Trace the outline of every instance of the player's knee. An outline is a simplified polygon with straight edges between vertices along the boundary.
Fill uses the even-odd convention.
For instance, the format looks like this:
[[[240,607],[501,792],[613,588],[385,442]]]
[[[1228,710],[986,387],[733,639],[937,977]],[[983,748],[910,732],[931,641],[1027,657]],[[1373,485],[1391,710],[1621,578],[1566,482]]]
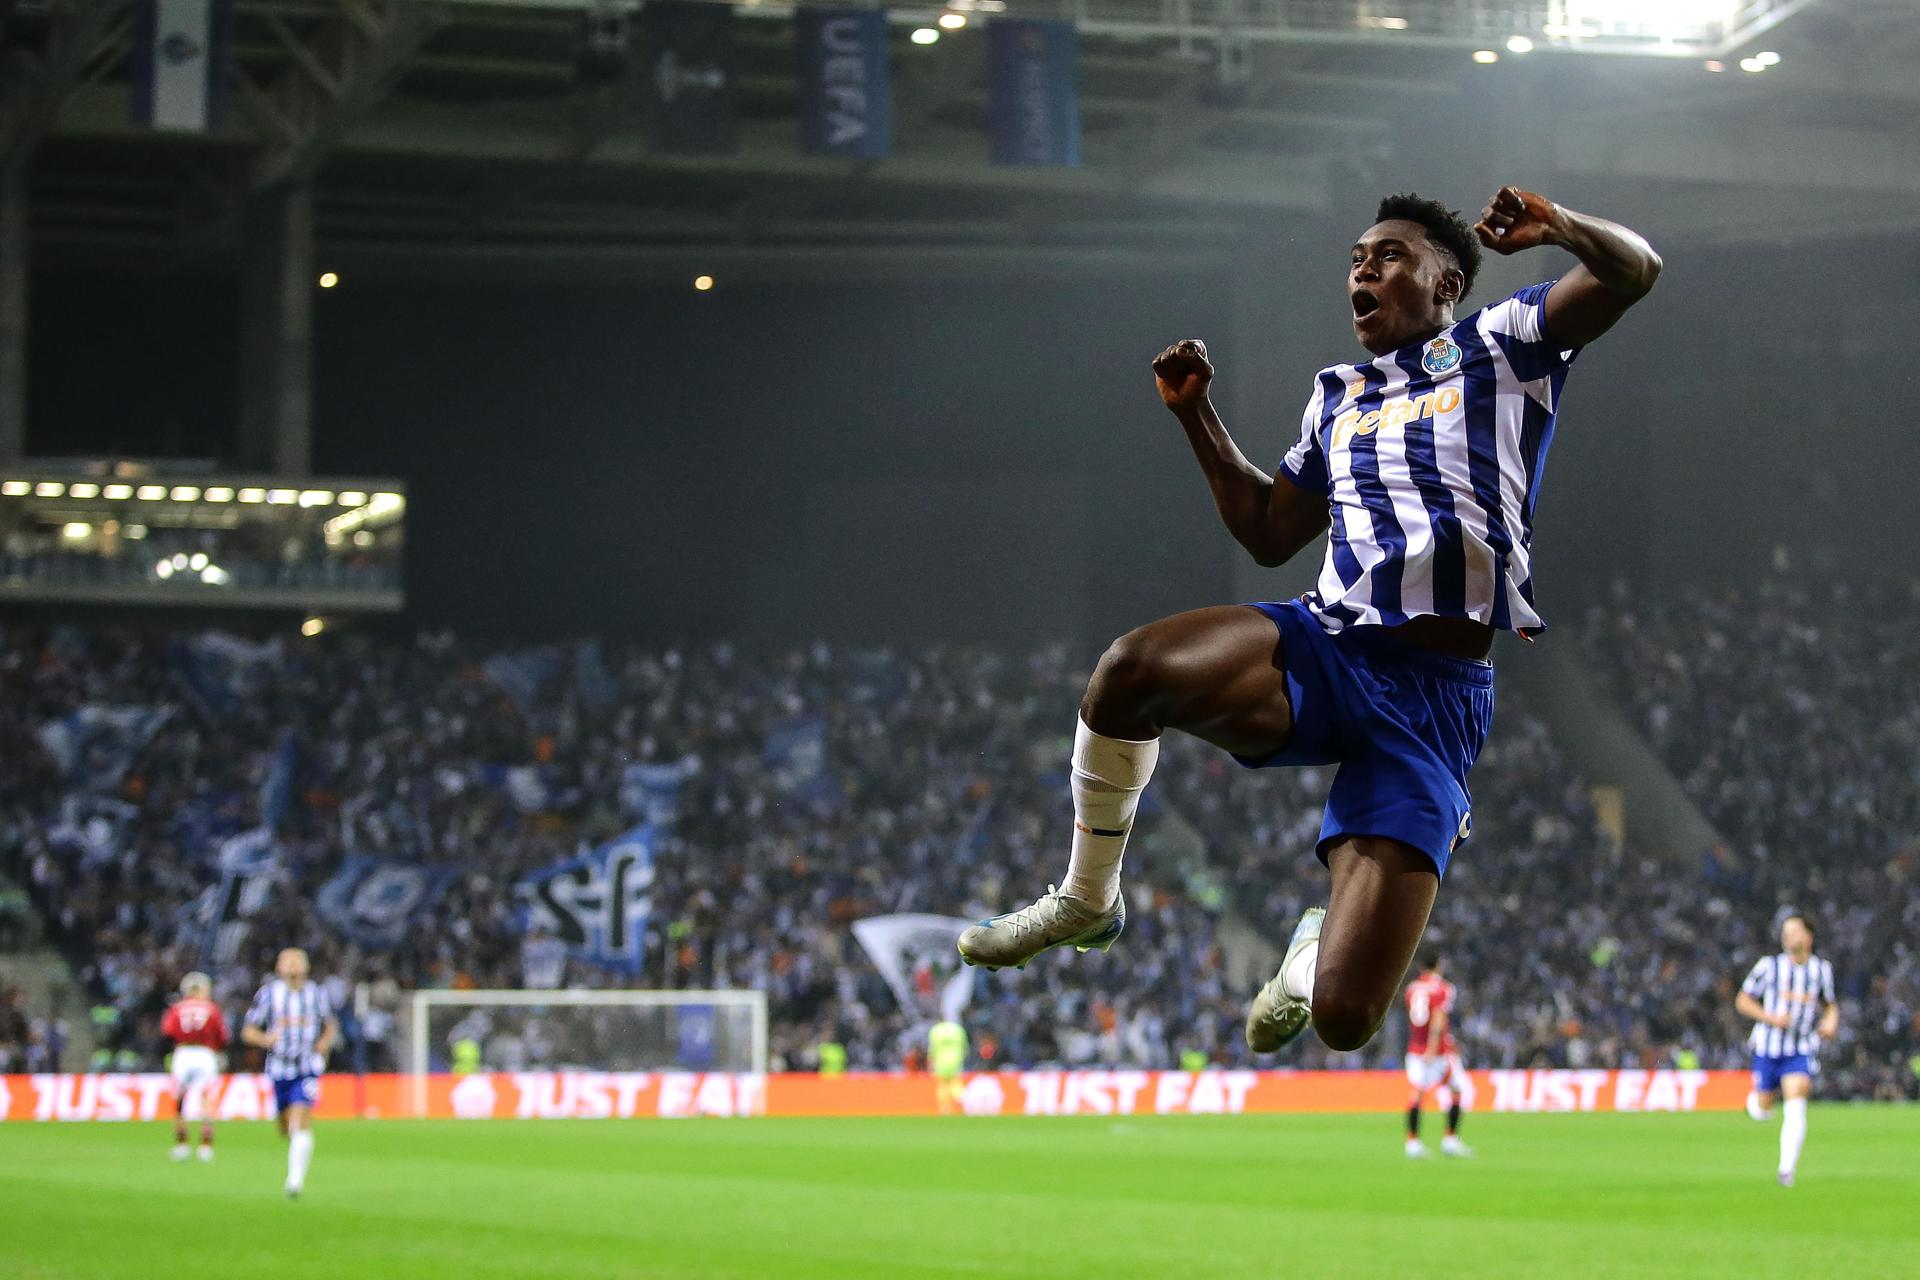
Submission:
[[[1316,993],[1313,1008],[1313,1020],[1316,1034],[1328,1048],[1343,1052],[1358,1050],[1368,1043],[1384,1020],[1386,1006],[1351,996]]]
[[[1146,627],[1125,634],[1112,643],[1099,660],[1089,684],[1086,701],[1087,708],[1130,709],[1147,705],[1167,684],[1167,665],[1162,646],[1156,644]]]

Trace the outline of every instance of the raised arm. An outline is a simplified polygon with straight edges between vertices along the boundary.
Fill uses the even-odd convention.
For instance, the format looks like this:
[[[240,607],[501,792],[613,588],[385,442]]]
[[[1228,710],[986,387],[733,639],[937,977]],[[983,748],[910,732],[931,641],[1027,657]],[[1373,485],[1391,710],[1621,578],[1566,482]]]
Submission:
[[[1252,464],[1235,444],[1208,395],[1213,370],[1202,341],[1185,340],[1165,349],[1153,363],[1161,398],[1180,422],[1206,478],[1220,516],[1234,538],[1264,567],[1282,565],[1329,526],[1327,499],[1289,482],[1278,481]]]
[[[1551,287],[1543,304],[1546,336],[1563,349],[1585,345],[1606,333],[1621,316],[1651,290],[1664,264],[1645,238],[1619,224],[1570,210],[1540,195],[1509,186],[1494,194],[1475,229],[1482,244],[1503,256],[1542,245],[1558,245],[1574,255],[1578,264]]]

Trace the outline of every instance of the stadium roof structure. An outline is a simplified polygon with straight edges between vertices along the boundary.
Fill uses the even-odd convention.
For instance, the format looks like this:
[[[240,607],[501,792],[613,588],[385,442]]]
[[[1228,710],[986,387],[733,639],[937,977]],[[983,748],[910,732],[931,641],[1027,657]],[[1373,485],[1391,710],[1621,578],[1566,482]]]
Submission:
[[[206,134],[163,134],[131,122],[131,5],[77,0],[0,0],[0,170],[26,168],[35,259],[125,268],[231,261],[250,191],[310,181],[316,240],[340,271],[551,278],[684,275],[690,262],[775,275],[1049,269],[1211,258],[1277,223],[1326,212],[1349,193],[1420,176],[1435,133],[1487,135],[1474,164],[1431,175],[1462,201],[1497,174],[1608,192],[1609,210],[1629,219],[1657,209],[1665,237],[1720,242],[1910,228],[1920,223],[1915,121],[1920,119],[1920,29],[1908,0],[1074,0],[953,0],[971,25],[924,46],[909,35],[944,11],[930,4],[892,10],[894,152],[879,162],[806,155],[801,151],[792,7],[741,3],[734,39],[741,118],[735,153],[673,156],[650,151],[643,115],[649,80],[637,29],[611,73],[582,66],[589,19],[618,36],[631,0],[234,0],[234,108],[226,127]],[[1010,16],[1070,16],[1078,26],[1081,163],[1077,168],[997,167],[988,161],[988,86],[978,28],[994,8]],[[1780,63],[1746,74],[1737,59],[1778,48]],[[1471,60],[1483,48],[1503,59],[1496,67]]]

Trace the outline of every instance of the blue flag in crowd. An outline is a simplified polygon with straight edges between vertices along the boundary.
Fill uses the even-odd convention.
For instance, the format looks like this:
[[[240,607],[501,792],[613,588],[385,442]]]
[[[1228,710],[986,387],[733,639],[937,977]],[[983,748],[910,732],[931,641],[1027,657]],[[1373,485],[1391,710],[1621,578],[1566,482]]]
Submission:
[[[232,0],[137,0],[133,7],[132,55],[130,60],[132,105],[135,122],[157,128],[201,132],[217,128],[225,122],[230,96],[230,42],[233,12]]]
[[[230,964],[239,952],[250,926],[250,920],[267,901],[279,871],[279,853],[270,830],[260,827],[231,837],[224,842],[217,856],[221,878],[207,907],[206,931],[202,946],[201,968]]]
[[[337,932],[362,948],[386,950],[405,940],[416,919],[436,901],[458,872],[457,866],[431,865],[350,855],[337,874],[322,887],[317,897],[317,913]]]
[[[209,632],[175,644],[168,651],[169,664],[188,694],[208,716],[219,718],[265,689],[280,659],[280,648],[275,642],[255,643],[221,632]]]
[[[672,826],[678,815],[680,794],[686,780],[699,771],[699,758],[691,755],[670,763],[631,764],[624,769],[619,795],[622,815],[663,830]]]
[[[829,766],[826,721],[817,716],[792,722],[769,732],[764,742],[763,759],[772,772],[776,783],[787,794],[818,810],[832,810],[845,798],[838,781]]]
[[[647,84],[650,92],[648,130],[653,151],[683,154],[732,153],[738,146],[738,97],[732,36],[734,17],[731,7],[695,0],[652,0],[641,13],[646,32]]]
[[[111,706],[89,704],[41,725],[36,736],[70,786],[80,790],[108,791],[118,786],[138,756],[171,713],[171,707]]]
[[[575,686],[583,705],[592,710],[603,710],[615,702],[619,693],[619,682],[607,668],[599,641],[583,641],[576,647],[574,668]]]
[[[794,16],[798,44],[803,148],[810,153],[861,159],[886,159],[891,149],[890,70],[887,15],[881,10],[799,9]]]
[[[295,774],[299,759],[298,736],[292,729],[284,729],[278,736],[260,788],[259,805],[261,822],[269,830],[278,830],[292,801]]]
[[[514,653],[502,653],[489,658],[483,666],[486,674],[514,703],[524,716],[531,716],[542,704],[551,682],[561,672],[561,652],[552,646],[541,646]]]
[[[1070,21],[996,18],[987,27],[987,40],[993,160],[996,164],[1077,166],[1079,162],[1076,37]]]
[[[523,924],[528,933],[537,930],[556,936],[576,959],[637,975],[643,964],[646,926],[650,915],[653,878],[653,832],[641,825],[584,855],[524,876],[515,887],[523,908]]]

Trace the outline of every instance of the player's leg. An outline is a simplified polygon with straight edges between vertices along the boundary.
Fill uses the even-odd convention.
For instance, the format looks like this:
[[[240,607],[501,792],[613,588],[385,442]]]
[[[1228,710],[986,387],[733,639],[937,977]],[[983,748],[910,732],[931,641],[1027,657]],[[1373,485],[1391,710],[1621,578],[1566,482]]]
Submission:
[[[171,1158],[176,1162],[186,1160],[190,1154],[188,1145],[190,1084],[176,1077],[174,1084],[175,1089],[176,1117],[174,1128],[174,1144],[171,1151]]]
[[[1286,745],[1292,722],[1278,632],[1269,616],[1248,606],[1222,606],[1176,615],[1131,632],[1112,644],[1096,666],[1081,706],[1071,770],[1075,822],[1068,870],[1059,888],[1022,911],[992,918],[962,933],[959,946],[966,962],[995,968],[1019,964],[1051,946],[1072,945],[1082,950],[1110,947],[1124,926],[1124,904],[1119,893],[1120,864],[1139,801],[1152,773],[1162,732],[1177,728],[1243,756],[1272,756]]]
[[[286,1192],[289,1197],[296,1197],[301,1194],[312,1156],[313,1144],[310,1107],[304,1103],[296,1103],[285,1109],[289,1141]]]
[[[1447,1126],[1442,1145],[1443,1154],[1461,1158],[1469,1158],[1474,1154],[1459,1136],[1463,1114],[1471,1108],[1474,1098],[1474,1087],[1457,1054],[1447,1057],[1447,1083],[1441,1087],[1447,1114]]]
[[[1752,1061],[1752,1087],[1746,1101],[1746,1110],[1750,1117],[1757,1122],[1770,1119],[1781,1082],[1777,1059],[1755,1054]]]
[[[1271,1052],[1289,1042],[1310,1023],[1326,1046],[1346,1052],[1362,1047],[1380,1027],[1410,963],[1437,893],[1438,877],[1433,859],[1409,845],[1383,836],[1340,836],[1326,851],[1333,882],[1328,908],[1307,912],[1296,930],[1278,972],[1255,997],[1246,1022],[1246,1042],[1257,1052]]]
[[[1420,1137],[1421,1110],[1425,1094],[1428,1090],[1424,1060],[1420,1055],[1408,1054],[1405,1060],[1405,1071],[1410,1084],[1407,1114],[1407,1128],[1404,1146],[1405,1154],[1410,1158],[1425,1157],[1427,1151]]]
[[[1811,1089],[1811,1077],[1804,1072],[1797,1071],[1784,1075],[1781,1082],[1782,1104],[1782,1122],[1778,1179],[1783,1186],[1792,1186],[1807,1130],[1807,1110]]]

